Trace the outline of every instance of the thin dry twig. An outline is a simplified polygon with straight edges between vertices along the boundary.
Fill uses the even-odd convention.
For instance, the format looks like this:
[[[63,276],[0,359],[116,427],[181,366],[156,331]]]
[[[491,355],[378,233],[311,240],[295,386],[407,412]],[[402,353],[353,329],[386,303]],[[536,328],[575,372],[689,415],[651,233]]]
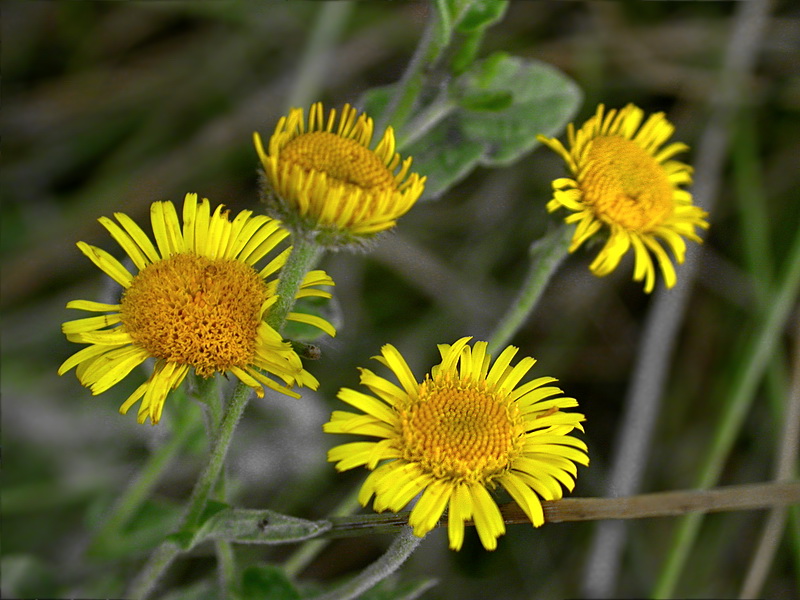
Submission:
[[[678,516],[695,512],[706,513],[773,508],[800,503],[800,481],[736,485],[706,490],[671,491],[616,498],[567,498],[556,501],[542,501],[546,523],[644,518]],[[331,518],[332,528],[323,536],[333,538],[357,536],[369,533],[386,533],[395,531],[407,523],[410,511],[400,513],[335,517]],[[530,523],[529,519],[515,502],[500,505],[500,511],[506,524]],[[438,526],[446,526],[446,516],[439,521]]]

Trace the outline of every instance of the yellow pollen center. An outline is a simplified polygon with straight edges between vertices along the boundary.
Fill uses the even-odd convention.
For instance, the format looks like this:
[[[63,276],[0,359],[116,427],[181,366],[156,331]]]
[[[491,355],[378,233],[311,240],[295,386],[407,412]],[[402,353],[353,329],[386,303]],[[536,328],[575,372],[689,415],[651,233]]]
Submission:
[[[243,262],[227,259],[212,259],[191,253],[177,254],[148,266],[138,273],[122,297],[120,311],[123,325],[134,341],[154,357],[193,366],[199,375],[209,378],[214,372],[249,365],[254,356],[262,306],[268,295],[266,284],[257,271]]]
[[[587,165],[579,178],[584,202],[592,207],[596,215],[606,223],[619,225],[628,231],[645,232],[650,231],[671,216],[674,207],[673,196],[673,187],[662,165],[649,153],[635,142],[619,136],[600,137],[592,141],[587,154]]]
[[[281,151],[281,159],[299,166],[307,172],[316,171],[324,172],[330,177],[340,181],[369,191],[394,188],[394,177],[383,162],[371,151],[352,139],[343,137],[326,131],[317,131],[300,135],[289,142]]]
[[[505,471],[518,453],[525,431],[515,405],[482,384],[478,384],[445,374],[425,381],[421,386],[417,401],[400,411],[404,459],[410,462],[418,462],[424,471],[440,479],[445,478],[459,481],[486,482]]]

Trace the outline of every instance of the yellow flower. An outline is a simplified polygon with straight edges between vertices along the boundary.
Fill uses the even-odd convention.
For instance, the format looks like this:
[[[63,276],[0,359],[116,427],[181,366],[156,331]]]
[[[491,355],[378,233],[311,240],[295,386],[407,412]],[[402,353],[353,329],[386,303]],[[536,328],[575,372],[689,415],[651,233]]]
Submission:
[[[395,140],[392,128],[388,127],[374,150],[369,149],[373,134],[373,121],[363,113],[357,117],[357,110],[346,104],[337,123],[336,110],[331,110],[325,120],[321,102],[311,106],[307,123],[302,108],[293,108],[288,115],[281,118],[270,140],[267,155],[258,132],[254,134],[254,142],[265,172],[265,189],[267,205],[273,215],[296,231],[315,231],[317,243],[334,246],[357,242],[394,226],[398,218],[410,210],[423,191],[425,178],[409,172],[412,160],[410,156],[401,163],[400,155],[395,152]]]
[[[568,223],[578,223],[570,248],[571,253],[604,226],[609,230],[606,244],[589,267],[596,276],[605,276],[616,268],[624,254],[632,247],[635,255],[634,281],[644,281],[645,292],[652,292],[655,280],[655,268],[651,253],[656,257],[667,287],[671,288],[676,282],[675,268],[662,244],[668,245],[678,265],[683,262],[686,248],[683,237],[701,243],[694,227],[707,228],[707,213],[693,204],[691,194],[679,186],[691,184],[692,167],[671,158],[689,147],[679,142],[663,146],[675,130],[662,113],[652,114],[642,126],[644,112],[630,103],[621,110],[605,110],[601,103],[594,115],[576,133],[573,124],[568,125],[569,151],[557,139],[538,136],[539,140],[556,152],[564,159],[573,178],[560,178],[553,181],[554,197],[546,206],[551,213],[562,206],[573,212],[564,221]]]
[[[198,375],[207,378],[218,372],[231,373],[263,397],[263,385],[296,398],[300,396],[289,388],[295,384],[316,388],[319,382],[306,370],[288,342],[263,320],[277,299],[275,273],[280,270],[288,255],[288,248],[259,270],[254,266],[289,235],[276,220],[244,210],[230,222],[229,212],[218,206],[212,215],[207,198],[198,203],[196,194],[185,195],[182,229],[172,202],[156,202],[151,205],[151,220],[157,248],[127,214],[114,213],[118,223],[106,217],[98,219],[125,251],[138,271],[134,276],[120,262],[103,250],[79,241],[77,246],[94,264],[124,288],[119,304],[107,304],[85,300],[70,301],[66,307],[107,314],[65,322],[62,328],[70,342],[89,344],[61,364],[59,375],[75,367],[79,381],[96,395],[114,386],[148,358],[156,359],[151,375],[119,408],[123,414],[141,398],[138,420],[141,424],[149,417],[153,425],[159,422],[167,395],[182,382],[192,367]],[[313,287],[334,283],[322,270],[308,273],[296,297],[330,297],[330,293]],[[336,332],[327,321],[312,315],[290,312],[288,319],[313,325],[333,336]],[[267,376],[276,376],[283,384]]]
[[[335,411],[323,430],[329,433],[362,434],[379,440],[350,442],[330,449],[328,458],[340,472],[363,465],[372,470],[359,493],[359,501],[365,506],[373,495],[375,511],[399,511],[422,491],[408,521],[420,538],[435,527],[447,506],[450,548],[460,550],[464,536],[464,522],[473,518],[481,543],[488,550],[495,550],[497,537],[506,532],[502,516],[489,491],[500,484],[522,508],[535,527],[545,522],[539,497],[548,500],[561,499],[563,486],[572,491],[577,470],[575,463],[588,465],[585,443],[569,435],[574,429],[582,430],[582,414],[563,412],[559,409],[577,406],[575,399],[560,396],[561,389],[548,385],[556,380],[545,376],[516,387],[536,361],[526,356],[515,366],[509,366],[518,349],[509,345],[491,366],[485,341],[468,346],[468,336],[450,345],[439,345],[442,360],[420,384],[397,349],[387,344],[376,359],[390,369],[398,379],[400,387],[366,369],[361,369],[361,381],[375,396],[344,388],[337,397],[362,412]]]

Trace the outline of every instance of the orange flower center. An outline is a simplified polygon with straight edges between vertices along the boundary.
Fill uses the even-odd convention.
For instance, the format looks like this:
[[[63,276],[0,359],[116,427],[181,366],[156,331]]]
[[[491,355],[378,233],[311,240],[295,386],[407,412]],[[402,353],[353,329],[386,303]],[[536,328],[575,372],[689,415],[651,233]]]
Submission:
[[[280,153],[281,160],[297,165],[308,172],[316,171],[325,173],[330,177],[359,188],[369,191],[378,191],[394,188],[394,177],[383,162],[371,151],[354,140],[325,131],[318,131],[302,134],[288,142]]]
[[[138,273],[122,297],[120,313],[124,327],[136,343],[154,357],[193,366],[199,375],[207,378],[217,371],[224,371],[234,366],[243,367],[251,363],[254,356],[262,306],[268,296],[266,284],[255,269],[240,261],[225,259],[212,259],[191,253],[177,254],[148,266]]]
[[[673,187],[662,165],[649,153],[635,142],[622,137],[611,136],[595,138],[590,144],[587,154],[587,165],[578,178],[584,202],[592,207],[599,218],[610,224],[616,224],[629,231],[649,232],[671,216],[674,208]]]
[[[473,383],[448,374],[427,380],[421,384],[417,400],[400,412],[403,454],[405,460],[419,463],[424,471],[439,479],[447,478],[460,481],[485,482],[505,471],[518,453],[525,430],[515,404],[487,388],[485,382]]]

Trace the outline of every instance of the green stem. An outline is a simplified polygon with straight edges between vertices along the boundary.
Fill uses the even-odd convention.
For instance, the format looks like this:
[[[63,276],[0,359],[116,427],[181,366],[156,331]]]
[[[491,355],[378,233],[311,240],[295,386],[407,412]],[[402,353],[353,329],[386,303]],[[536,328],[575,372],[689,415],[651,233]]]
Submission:
[[[795,238],[787,264],[786,272],[778,288],[769,310],[754,337],[745,350],[741,368],[734,370],[736,375],[731,387],[731,399],[726,406],[715,433],[711,448],[703,465],[696,487],[702,489],[712,487],[718,479],[733,444],[740,430],[754,397],[754,393],[768,365],[788,317],[796,304],[800,282],[800,231]],[[687,559],[702,522],[702,515],[694,514],[683,519],[675,536],[666,561],[653,592],[654,597],[659,598],[672,596],[679,575]]]
[[[181,551],[177,543],[171,540],[164,540],[150,556],[147,562],[131,585],[126,596],[139,600],[146,598],[154,588],[160,576],[164,573]]]
[[[180,529],[180,533],[190,533],[199,525],[209,497],[218,480],[237,424],[243,413],[252,394],[252,388],[239,381],[225,410],[218,432],[213,441],[208,462],[195,485]],[[268,324],[278,331],[282,329],[294,303],[296,295],[304,278],[322,252],[321,248],[308,239],[299,238],[295,243],[282,269],[276,293],[279,297],[267,318]],[[146,598],[152,591],[158,580],[182,550],[177,543],[170,539],[162,543],[151,556],[132,584],[129,596],[139,599]]]
[[[213,442],[208,462],[196,483],[189,501],[189,507],[184,518],[182,529],[190,529],[195,527],[199,522],[207,503],[208,498],[216,483],[223,467],[226,455],[237,424],[243,413],[252,394],[253,390],[246,384],[239,382],[226,409],[218,432]]]
[[[333,590],[315,597],[314,600],[350,600],[356,598],[365,591],[370,589],[397,570],[407,559],[423,539],[414,535],[410,527],[405,526],[392,543],[385,554],[352,579]]]
[[[206,427],[209,440],[213,439],[215,432],[219,431],[224,416],[222,401],[218,386],[218,379],[214,377],[204,378],[195,375],[195,392],[193,396],[204,405],[204,413],[206,417]],[[221,540],[214,543],[219,581],[220,598],[227,598],[237,583],[235,554],[231,542]],[[214,496],[222,502],[226,502],[226,473],[223,465],[219,475]]]
[[[533,310],[552,276],[568,253],[569,244],[573,233],[574,227],[563,225],[539,240],[531,248],[531,263],[523,285],[516,299],[512,304],[496,328],[489,341],[488,352],[493,354],[509,342]]]
[[[396,146],[398,152],[418,140],[457,108],[456,104],[447,98],[447,94],[443,93],[427,107],[416,115],[397,135]]]
[[[383,132],[390,124],[397,130],[401,130],[412,113],[424,83],[425,71],[435,60],[439,55],[443,47],[441,44],[443,36],[441,28],[447,28],[448,24],[443,22],[443,16],[447,14],[446,7],[437,5],[436,15],[429,20],[414,54],[401,78],[385,111],[377,121],[375,131]]]
[[[236,590],[238,583],[238,573],[235,556],[231,542],[219,540],[215,542],[215,552],[218,564],[218,572],[220,595],[221,599],[228,598],[232,591]]]
[[[271,309],[266,322],[277,331],[281,331],[295,301],[295,297],[305,276],[312,269],[323,252],[323,248],[315,243],[310,237],[300,236],[294,236],[292,251],[282,269],[276,293],[278,300]]]
[[[216,483],[222,468],[236,426],[252,393],[252,388],[240,382],[237,386],[228,405],[219,430],[213,442],[208,462],[194,487],[180,530],[184,532],[190,531],[198,525],[210,494]],[[160,577],[182,550],[173,540],[166,540],[156,550],[132,584],[129,596],[139,599],[146,598],[152,591]]]
[[[223,406],[221,396],[219,391],[217,378],[214,376],[206,378],[194,374],[194,389],[190,394],[191,397],[203,405],[207,433],[210,440],[219,428],[222,419],[223,411]]]
[[[737,139],[732,156],[735,194],[741,218],[745,264],[751,277],[759,311],[763,314],[768,309],[774,278],[774,259],[770,244],[772,237],[767,210],[768,203],[759,154],[760,141],[753,111],[741,109],[738,121]],[[771,404],[776,430],[784,422],[784,432],[788,432],[788,427],[799,422],[786,417],[786,413],[796,407],[794,397],[788,394],[788,376],[785,372],[785,354],[779,347],[768,368],[765,390]],[[766,559],[767,554],[774,558],[775,547],[780,541],[780,533],[775,533],[778,521],[783,519],[781,510],[774,510],[765,524],[761,540],[742,588],[741,597],[756,596],[771,561]],[[793,552],[796,576],[800,582],[800,530],[797,510],[788,511],[790,522],[787,531]],[[778,444],[778,465],[787,439],[787,433]],[[784,400],[791,397],[788,408],[784,408]]]

